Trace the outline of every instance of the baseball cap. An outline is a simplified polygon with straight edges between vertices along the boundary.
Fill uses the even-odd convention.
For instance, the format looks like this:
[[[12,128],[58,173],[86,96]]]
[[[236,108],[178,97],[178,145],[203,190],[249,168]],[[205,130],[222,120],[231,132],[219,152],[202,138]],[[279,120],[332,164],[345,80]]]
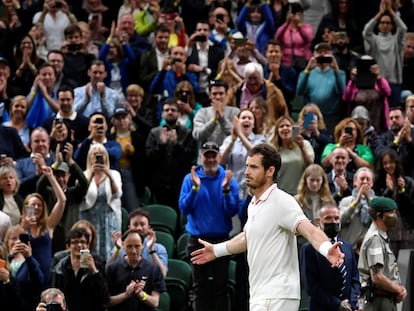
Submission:
[[[201,153],[204,154],[208,152],[213,152],[218,153],[219,151],[219,146],[214,142],[206,142],[202,145],[201,149]]]
[[[0,63],[7,64],[5,65],[10,66],[8,60],[5,58],[1,56],[0,57]]]
[[[67,173],[70,171],[68,164],[65,162],[61,162],[61,163],[57,169],[55,170],[58,171],[59,171]]]
[[[113,117],[114,115],[114,117],[118,115],[125,115],[129,114],[129,111],[124,107],[118,107],[114,109]]]
[[[331,51],[332,49],[331,45],[329,43],[325,42],[322,42],[315,45],[314,51],[318,52],[323,49]]]
[[[371,208],[379,212],[384,212],[393,210],[397,209],[397,205],[394,200],[391,199],[391,198],[380,196],[373,198],[370,203]]]

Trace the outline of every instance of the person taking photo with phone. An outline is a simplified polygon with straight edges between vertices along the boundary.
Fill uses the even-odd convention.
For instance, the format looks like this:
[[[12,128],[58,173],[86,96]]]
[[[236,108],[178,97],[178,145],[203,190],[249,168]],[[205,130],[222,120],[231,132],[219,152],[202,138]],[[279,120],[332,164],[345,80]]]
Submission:
[[[86,170],[84,173],[89,182],[89,186],[86,194],[80,206],[80,219],[84,219],[90,221],[95,227],[99,238],[96,247],[97,253],[105,259],[111,257],[112,247],[112,233],[121,230],[121,209],[122,181],[120,173],[116,170],[110,168],[109,155],[104,145],[96,143],[90,146],[87,156]]]
[[[339,68],[335,58],[332,54],[332,49],[330,44],[323,42],[316,45],[312,56],[303,71],[299,75],[297,86],[297,94],[304,96],[304,103],[312,102],[318,105],[324,116],[328,131],[333,131],[334,126],[345,117],[346,112],[341,101],[342,95],[345,89],[346,83],[346,76],[344,71]]]
[[[36,305],[41,289],[44,285],[45,276],[40,268],[40,263],[33,257],[31,243],[27,243],[27,234],[22,226],[18,224],[8,229],[4,239],[4,249],[2,248],[2,257],[5,262],[4,270],[0,269],[0,280],[3,284],[2,288],[0,292],[4,292],[8,289],[8,296],[1,300],[0,307],[2,307],[4,302],[12,299],[17,295],[18,299],[13,300],[13,308],[9,310],[17,309],[23,311],[33,311]],[[24,240],[23,236],[26,236],[26,244],[21,240]],[[2,308],[0,310],[7,310]]]
[[[87,165],[87,156],[90,148],[93,144],[97,143],[102,144],[105,148],[109,156],[108,160],[110,164],[110,169],[118,169],[119,161],[122,155],[122,150],[120,144],[116,140],[112,140],[107,137],[108,128],[108,124],[104,114],[100,112],[94,112],[89,118],[89,126],[88,124],[89,135],[81,144],[74,154],[74,159],[82,169],[86,169]],[[116,107],[112,113],[116,111]]]
[[[325,147],[321,157],[321,164],[326,169],[330,169],[332,166],[331,159],[333,155],[332,150],[339,146],[345,147],[348,152],[350,161],[347,166],[347,171],[354,173],[359,167],[367,167],[373,170],[374,164],[374,156],[371,150],[368,146],[362,144],[363,136],[362,130],[358,122],[351,118],[344,118],[335,128],[334,135],[335,143],[328,143]]]

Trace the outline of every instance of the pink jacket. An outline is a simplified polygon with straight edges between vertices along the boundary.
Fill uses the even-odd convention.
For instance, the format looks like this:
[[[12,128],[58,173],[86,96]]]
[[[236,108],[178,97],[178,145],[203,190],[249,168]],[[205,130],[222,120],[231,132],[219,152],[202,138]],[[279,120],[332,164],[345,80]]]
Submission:
[[[311,49],[311,44],[313,37],[313,30],[311,24],[303,24],[297,29],[293,28],[290,24],[285,23],[279,27],[276,33],[274,38],[282,44],[283,50],[282,63],[286,66],[291,66],[292,60],[292,50],[294,55],[305,57],[308,61],[312,54]]]
[[[385,78],[381,77],[380,79],[376,81],[374,88],[377,91],[384,97],[384,113],[386,125],[387,129],[389,126],[389,107],[388,98],[391,93],[391,89],[388,82]],[[351,104],[355,99],[356,95],[359,90],[356,86],[355,82],[350,79],[343,94],[342,99],[344,102],[348,104],[348,116],[351,112],[350,110]]]

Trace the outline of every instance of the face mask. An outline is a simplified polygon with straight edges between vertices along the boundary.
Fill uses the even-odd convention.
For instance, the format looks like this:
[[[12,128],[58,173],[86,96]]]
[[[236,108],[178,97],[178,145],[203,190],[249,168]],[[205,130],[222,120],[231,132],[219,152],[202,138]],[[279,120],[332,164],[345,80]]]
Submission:
[[[323,225],[324,227],[324,231],[327,236],[331,239],[335,238],[338,234],[340,231],[340,227],[341,229],[340,223],[328,223]]]
[[[385,216],[384,222],[387,228],[389,228],[393,227],[397,224],[398,220],[398,216],[396,215],[394,216]]]

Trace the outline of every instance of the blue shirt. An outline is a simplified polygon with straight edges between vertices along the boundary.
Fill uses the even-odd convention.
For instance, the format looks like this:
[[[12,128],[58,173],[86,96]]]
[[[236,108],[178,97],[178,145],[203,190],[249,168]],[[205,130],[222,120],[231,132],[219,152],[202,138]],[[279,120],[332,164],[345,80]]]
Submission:
[[[88,118],[92,113],[96,112],[100,112],[104,113],[107,119],[111,118],[114,110],[118,102],[118,93],[114,90],[108,87],[105,87],[105,97],[101,100],[100,92],[96,90],[92,90],[92,94],[90,99],[88,101],[86,90],[86,86],[87,85],[75,88],[74,93],[74,101],[73,110],[74,110]]]

